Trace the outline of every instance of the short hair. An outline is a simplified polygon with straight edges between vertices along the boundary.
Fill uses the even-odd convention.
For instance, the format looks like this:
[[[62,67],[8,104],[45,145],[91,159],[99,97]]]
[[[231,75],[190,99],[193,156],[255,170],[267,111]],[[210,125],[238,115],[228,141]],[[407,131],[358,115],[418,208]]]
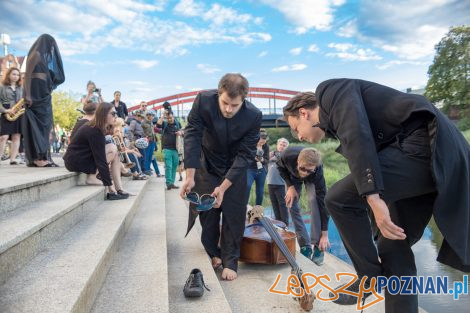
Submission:
[[[19,69],[16,67],[10,67],[6,72],[4,77],[2,83],[4,86],[10,86],[12,83],[10,79],[10,75],[14,70],[18,71],[19,75],[19,79],[16,83],[17,86],[21,86],[21,81],[22,81],[20,69]]]
[[[118,92],[121,96],[122,93],[118,90],[116,91],[115,91],[113,95],[115,96]]]
[[[316,99],[315,93],[311,92],[303,92],[297,94],[289,100],[287,104],[283,109],[283,113],[285,118],[290,116],[299,117],[299,108],[311,109],[315,109],[318,105]]]
[[[226,73],[220,80],[218,85],[218,89],[219,95],[226,92],[229,97],[233,99],[239,96],[244,100],[247,96],[249,91],[249,85],[248,81],[245,77],[238,73]]]
[[[277,144],[282,141],[287,143],[288,146],[289,144],[289,142],[286,138],[282,137],[277,140]]]
[[[83,111],[87,114],[94,114],[98,105],[98,103],[90,101],[87,102],[87,103],[83,105]]]
[[[87,83],[86,87],[87,85],[87,89],[89,85],[94,85],[96,88],[96,84],[92,81],[90,79]]]
[[[313,165],[317,166],[321,164],[321,154],[317,149],[310,147],[302,149],[298,156],[298,162],[304,164]]]

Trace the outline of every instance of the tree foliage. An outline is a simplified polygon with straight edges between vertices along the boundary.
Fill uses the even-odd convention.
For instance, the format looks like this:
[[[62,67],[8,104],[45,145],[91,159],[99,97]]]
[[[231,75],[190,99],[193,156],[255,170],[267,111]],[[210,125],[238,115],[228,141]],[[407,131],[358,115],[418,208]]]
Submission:
[[[469,107],[470,103],[470,26],[460,26],[458,27],[453,27],[441,40],[436,46],[436,53],[433,63],[428,70],[429,79],[426,87],[425,96],[434,103],[442,101],[444,105],[444,109],[448,109],[451,106],[455,106],[463,110]]]
[[[75,109],[82,107],[81,102],[74,99],[73,95],[67,92],[63,91],[57,91],[52,93],[52,102],[54,121],[55,124],[59,124],[63,128],[70,130],[72,129],[76,122],[78,117],[82,114]]]

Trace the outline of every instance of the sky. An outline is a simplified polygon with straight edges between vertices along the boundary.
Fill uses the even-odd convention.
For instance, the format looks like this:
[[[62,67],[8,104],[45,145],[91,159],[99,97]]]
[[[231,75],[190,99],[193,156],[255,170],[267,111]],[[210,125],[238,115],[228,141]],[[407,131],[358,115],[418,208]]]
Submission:
[[[216,88],[220,78],[227,72],[239,72],[246,76],[252,87],[269,87],[302,91],[314,90],[321,81],[332,78],[346,77],[370,80],[401,90],[424,87],[428,79],[427,71],[434,58],[435,46],[448,31],[451,26],[470,25],[470,1],[436,0],[383,1],[379,0],[263,0],[254,1],[220,0],[216,1],[176,0],[134,1],[130,0],[0,0],[0,32],[8,34],[11,39],[10,52],[18,56],[25,55],[38,36],[45,32],[56,38],[62,57],[67,81],[57,88],[78,95],[85,93],[87,80],[92,80],[102,89],[105,100],[110,101],[115,90],[122,91],[122,100],[129,105],[187,91]]]

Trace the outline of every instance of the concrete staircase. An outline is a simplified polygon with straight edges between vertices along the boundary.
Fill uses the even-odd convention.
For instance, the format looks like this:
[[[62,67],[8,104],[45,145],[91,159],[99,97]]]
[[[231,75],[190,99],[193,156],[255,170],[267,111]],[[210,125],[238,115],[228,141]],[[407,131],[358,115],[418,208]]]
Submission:
[[[266,266],[240,263],[239,278],[232,282],[220,281],[220,270],[214,271],[200,241],[200,226],[198,221],[188,237],[184,238],[187,222],[187,205],[179,197],[178,190],[165,191],[164,179],[154,177],[147,181],[125,181],[125,189],[135,194],[127,200],[115,201],[104,201],[104,188],[99,186],[80,186],[81,177],[62,168],[41,169],[0,166],[0,313],[7,313],[56,313],[82,312],[103,313],[185,312],[302,312],[297,302],[291,297],[268,293],[278,274],[282,274],[283,280],[276,289],[285,289],[287,277],[291,272],[288,265]],[[325,265],[318,267],[298,253],[296,257],[303,270],[318,275],[329,274],[332,278],[335,272],[353,271],[348,265],[330,255],[326,256]],[[204,274],[204,279],[211,291],[205,291],[203,298],[187,299],[183,296],[183,287],[192,268],[199,268]],[[342,307],[331,303],[316,301],[312,312],[356,312],[356,307]],[[384,305],[380,303],[365,312],[384,312]]]

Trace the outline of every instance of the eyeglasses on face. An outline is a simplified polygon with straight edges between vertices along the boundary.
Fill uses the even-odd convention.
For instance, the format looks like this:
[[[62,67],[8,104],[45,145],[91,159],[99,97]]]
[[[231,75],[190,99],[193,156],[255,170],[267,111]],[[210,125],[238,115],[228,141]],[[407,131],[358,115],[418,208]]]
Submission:
[[[301,166],[300,167],[299,165],[298,170],[303,172],[306,173],[310,174],[308,175],[315,173],[316,171],[316,167],[313,169],[309,169],[305,167]]]
[[[205,194],[201,195],[195,192],[188,192],[190,193],[186,193],[184,199],[196,205],[195,209],[200,212],[203,211],[207,211],[211,209],[215,204],[217,199],[209,194]]]

